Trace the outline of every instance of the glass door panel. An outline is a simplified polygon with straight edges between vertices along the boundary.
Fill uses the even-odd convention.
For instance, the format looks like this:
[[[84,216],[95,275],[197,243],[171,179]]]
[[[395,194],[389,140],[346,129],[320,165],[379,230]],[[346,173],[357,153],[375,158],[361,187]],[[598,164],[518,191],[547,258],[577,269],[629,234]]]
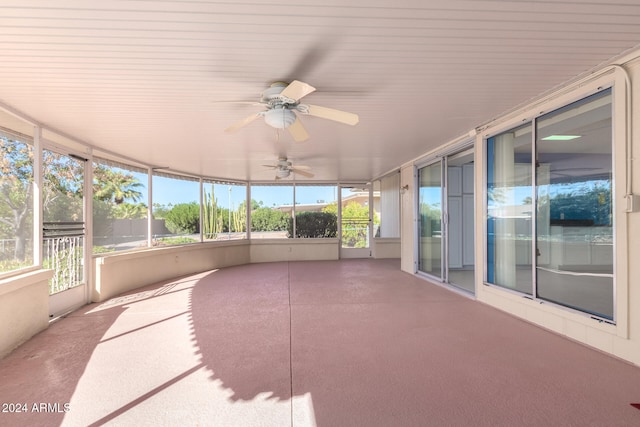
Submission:
[[[340,190],[341,200],[340,225],[341,223],[341,257],[345,258],[360,257],[367,257],[371,256],[370,244],[371,234],[371,217],[372,213],[371,206],[371,196],[370,187],[366,185],[359,186],[341,186]]]
[[[86,303],[85,268],[85,232],[84,209],[84,161],[48,150],[43,150],[43,186],[42,195],[43,217],[43,267],[55,271],[49,282],[50,304],[50,316],[56,316]]]
[[[446,229],[447,247],[447,280],[451,284],[473,293],[475,289],[474,230],[474,152],[470,150],[447,158],[447,225]]]
[[[611,95],[609,90],[539,118],[537,127],[536,195],[537,199],[536,238],[537,265],[536,272],[537,297],[613,320],[613,263],[612,128]]]
[[[487,282],[531,295],[532,291],[532,266],[533,262],[532,251],[532,196],[533,198],[531,161],[532,155],[532,127],[529,124],[492,137],[487,140],[487,271]]]
[[[418,215],[419,219],[419,271],[441,278],[442,278],[442,199],[443,195],[442,184],[442,166],[440,162],[422,168],[418,170],[419,193]]]

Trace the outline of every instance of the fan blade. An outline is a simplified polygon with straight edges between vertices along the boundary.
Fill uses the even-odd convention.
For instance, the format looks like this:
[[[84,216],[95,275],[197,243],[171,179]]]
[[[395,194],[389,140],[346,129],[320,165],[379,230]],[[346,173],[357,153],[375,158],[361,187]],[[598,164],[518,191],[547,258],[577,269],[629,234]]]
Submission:
[[[351,113],[330,108],[313,105],[308,105],[308,110],[307,114],[314,116],[339,122],[350,125],[355,125],[359,122],[359,118],[357,114]]]
[[[278,167],[279,166],[271,165],[261,165],[261,166],[273,169],[277,169]]]
[[[295,168],[301,170],[310,170],[311,168],[310,166],[304,165],[296,165]]]
[[[287,128],[293,138],[297,142],[302,142],[308,139],[309,135],[308,133],[302,124],[298,117],[295,122]]]
[[[314,176],[315,175],[309,172],[305,171],[304,171],[298,168],[299,167],[295,167],[290,169],[293,172],[300,175],[310,178]]]
[[[255,113],[237,122],[229,127],[225,129],[225,132],[230,133],[234,132],[249,124],[262,115],[260,114],[262,113]]]
[[[297,102],[303,97],[315,91],[316,89],[310,85],[306,83],[294,80],[280,93],[280,96],[292,99]]]

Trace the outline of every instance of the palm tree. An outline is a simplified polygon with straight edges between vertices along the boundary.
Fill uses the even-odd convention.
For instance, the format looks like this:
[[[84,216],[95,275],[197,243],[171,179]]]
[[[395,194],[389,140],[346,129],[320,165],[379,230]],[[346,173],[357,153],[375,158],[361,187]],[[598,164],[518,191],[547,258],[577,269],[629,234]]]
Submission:
[[[94,183],[94,198],[103,201],[112,201],[118,204],[123,203],[125,199],[136,202],[142,198],[142,193],[135,189],[143,186],[133,175],[124,173],[101,167],[97,167],[94,171],[95,182]]]

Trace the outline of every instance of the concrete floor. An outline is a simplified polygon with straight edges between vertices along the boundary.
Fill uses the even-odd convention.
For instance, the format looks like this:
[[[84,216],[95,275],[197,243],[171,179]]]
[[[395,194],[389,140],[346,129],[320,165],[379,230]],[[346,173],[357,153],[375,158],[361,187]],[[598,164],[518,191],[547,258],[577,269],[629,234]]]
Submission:
[[[335,261],[254,264],[212,271],[152,285],[100,304],[92,304],[59,321],[0,361],[0,426],[98,426],[315,426],[640,426],[640,411],[631,404],[640,403],[640,369],[561,337],[401,271],[397,260],[345,260]]]

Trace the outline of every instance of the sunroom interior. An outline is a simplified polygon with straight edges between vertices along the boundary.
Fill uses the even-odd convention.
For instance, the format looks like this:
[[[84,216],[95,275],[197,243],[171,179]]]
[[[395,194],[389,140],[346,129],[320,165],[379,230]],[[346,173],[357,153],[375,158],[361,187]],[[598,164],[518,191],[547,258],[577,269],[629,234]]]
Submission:
[[[631,2],[445,1],[393,3],[383,0],[358,4],[180,2],[84,2],[69,0],[62,5],[36,0],[24,0],[1,5],[0,142],[3,153],[0,210],[0,321],[10,327],[0,336],[0,357],[4,357],[40,331],[87,304],[103,302],[145,286],[206,271],[247,264],[344,260],[354,258],[397,260],[397,270],[503,311],[630,363],[640,366],[640,265],[640,243],[632,237],[640,231],[640,174],[634,156],[640,149],[637,114],[640,71],[640,6]],[[270,89],[294,95],[291,123],[272,123],[265,114],[283,106],[263,102]]]

